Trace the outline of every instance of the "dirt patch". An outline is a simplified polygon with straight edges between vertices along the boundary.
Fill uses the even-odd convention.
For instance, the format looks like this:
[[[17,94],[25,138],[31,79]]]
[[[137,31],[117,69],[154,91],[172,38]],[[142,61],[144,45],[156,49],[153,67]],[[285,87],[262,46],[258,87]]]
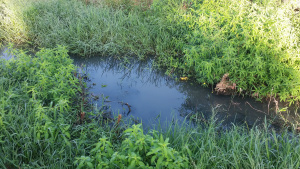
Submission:
[[[227,73],[225,74],[224,74],[221,80],[216,86],[215,90],[217,93],[218,94],[227,95],[231,95],[235,93],[236,89],[236,84],[231,82],[229,79],[229,74]]]

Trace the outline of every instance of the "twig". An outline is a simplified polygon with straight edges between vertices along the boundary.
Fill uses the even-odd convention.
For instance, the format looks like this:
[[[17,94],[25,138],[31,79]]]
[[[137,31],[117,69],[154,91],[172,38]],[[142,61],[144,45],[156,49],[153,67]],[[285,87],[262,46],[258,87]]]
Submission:
[[[253,107],[251,105],[248,101],[245,102],[253,109],[259,112],[266,114],[266,113],[260,110],[256,109]]]
[[[122,105],[126,105],[128,108],[127,116],[131,111],[131,106],[127,103],[121,102],[123,101],[118,101],[118,103],[120,103]],[[112,101],[104,100],[104,102],[115,102],[117,101]]]
[[[123,105],[126,105],[127,106],[129,110],[127,114],[128,115],[131,111],[131,106],[127,103],[121,102],[117,102],[120,103]]]
[[[231,99],[231,102],[228,108],[228,112],[229,111],[232,104],[234,107],[235,109],[235,106],[239,106],[241,104],[239,103],[233,102]],[[241,110],[243,110],[239,107],[237,107]]]
[[[122,115],[120,114],[118,115],[117,126],[118,126],[122,117]]]
[[[276,108],[276,113],[281,112],[279,111],[278,102],[275,98],[274,96],[273,98]]]

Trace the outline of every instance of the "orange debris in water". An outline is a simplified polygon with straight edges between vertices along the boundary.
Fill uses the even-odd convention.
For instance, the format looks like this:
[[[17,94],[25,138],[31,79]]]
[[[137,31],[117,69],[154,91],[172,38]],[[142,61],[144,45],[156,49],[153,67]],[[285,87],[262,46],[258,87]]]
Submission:
[[[122,115],[120,114],[118,115],[117,126],[119,124],[122,117]]]

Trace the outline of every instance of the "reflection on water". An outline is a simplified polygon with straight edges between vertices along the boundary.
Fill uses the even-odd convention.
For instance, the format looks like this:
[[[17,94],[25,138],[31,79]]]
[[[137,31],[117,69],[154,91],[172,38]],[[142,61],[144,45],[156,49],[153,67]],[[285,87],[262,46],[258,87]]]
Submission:
[[[182,119],[186,117],[195,117],[195,113],[202,113],[205,120],[212,115],[212,108],[214,108],[217,118],[223,120],[224,127],[233,124],[242,124],[246,123],[249,127],[255,124],[262,124],[265,119],[272,120],[275,116],[270,116],[275,110],[273,102],[267,103],[256,102],[254,99],[219,95],[214,94],[210,88],[204,88],[197,84],[191,84],[191,82],[186,82],[178,81],[166,75],[162,71],[152,70],[152,60],[140,62],[131,59],[129,65],[115,58],[111,57],[102,58],[97,57],[86,59],[73,57],[75,64],[79,66],[84,65],[83,69],[89,76],[91,80],[88,85],[97,84],[91,88],[90,92],[97,95],[109,96],[108,100],[113,102],[104,102],[100,99],[96,104],[100,105],[103,103],[108,105],[115,114],[120,113],[126,116],[133,116],[141,119],[144,124],[148,124],[159,116],[161,121],[170,120],[174,117],[178,119]],[[128,107],[118,102],[128,103],[132,108],[128,115]],[[100,86],[106,86],[104,88]]]

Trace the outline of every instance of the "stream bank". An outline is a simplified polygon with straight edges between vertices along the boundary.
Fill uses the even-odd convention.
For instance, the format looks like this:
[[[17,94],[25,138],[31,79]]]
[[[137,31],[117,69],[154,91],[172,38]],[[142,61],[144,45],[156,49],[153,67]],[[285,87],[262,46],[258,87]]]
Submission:
[[[194,85],[195,90],[187,90],[189,85],[193,86],[189,81],[180,82],[151,69],[151,61],[141,63],[130,61],[129,64],[124,64],[124,60],[115,62],[116,58],[105,58],[101,61],[92,63],[102,63],[97,65],[102,65],[95,70],[102,70],[102,74],[97,73],[95,77],[89,79],[83,71],[92,67],[82,67],[80,72],[76,71],[73,61],[68,56],[66,48],[60,46],[54,49],[41,49],[35,56],[13,50],[18,59],[0,59],[0,155],[0,167],[5,168],[92,168],[104,166],[126,168],[133,165],[145,165],[153,167],[176,165],[176,168],[233,168],[299,168],[300,164],[299,157],[300,150],[298,134],[285,131],[279,132],[269,130],[269,126],[248,128],[238,124],[228,128],[224,125],[218,125],[214,119],[207,120],[199,118],[191,112],[189,118],[198,123],[187,125],[173,121],[165,128],[159,128],[159,124],[147,132],[143,130],[145,126],[141,124],[135,125],[127,125],[123,120],[119,126],[119,117],[116,125],[111,126],[102,119],[88,118],[82,118],[85,114],[82,110],[86,100],[82,98],[86,93],[82,88],[82,78],[97,89],[110,86],[103,83],[105,74],[109,77],[119,77],[118,73],[129,75],[117,78],[126,90],[133,91],[128,89],[127,80],[133,78],[130,82],[137,82],[130,86],[141,92],[138,81],[143,78],[142,88],[149,89],[147,93],[161,94],[154,88],[174,89],[180,93],[172,96],[184,96],[176,98],[186,102],[177,105],[184,108],[183,104],[190,101],[184,101],[194,93],[196,98],[209,100],[211,105],[216,103],[215,111],[220,118],[222,107],[213,94],[206,98],[201,93],[197,92],[198,86]],[[122,103],[124,113],[118,109],[119,115],[127,113],[128,104],[126,96],[123,101],[112,101],[111,97],[105,97],[104,103]],[[130,114],[139,115],[135,110],[136,105],[133,103],[130,107]],[[235,97],[231,106],[240,106],[236,102],[244,99]],[[90,80],[103,79],[99,86]],[[135,67],[140,68],[145,72],[139,74]],[[172,155],[164,156],[164,150]],[[132,163],[133,157],[137,157],[136,163]],[[187,117],[179,113],[178,118]],[[130,70],[138,74],[134,77]],[[89,115],[94,115],[93,112],[85,112]],[[156,80],[149,80],[147,75],[150,71],[150,79]],[[114,91],[123,91],[115,87]],[[117,63],[117,68],[110,63]],[[150,86],[154,81],[155,87]],[[135,94],[138,99],[143,98]],[[195,102],[192,98],[190,102]],[[165,82],[168,86],[164,87]],[[149,120],[144,118],[143,121]],[[129,95],[127,91],[125,95]]]
[[[84,73],[88,76],[88,80],[86,81],[93,105],[96,105],[97,109],[109,114],[111,119],[121,114],[124,119],[131,120],[135,123],[142,122],[144,126],[150,126],[158,123],[177,120],[182,121],[186,119],[196,122],[203,122],[208,121],[213,114],[218,121],[222,121],[223,128],[226,129],[233,125],[245,125],[250,128],[255,125],[262,126],[267,121],[271,128],[278,130],[283,127],[291,127],[291,129],[295,129],[299,128],[299,112],[296,106],[288,106],[288,103],[284,103],[273,100],[265,100],[261,102],[249,97],[221,95],[214,91],[214,88],[206,88],[197,83],[190,80],[186,81],[181,81],[174,75],[166,75],[165,70],[157,69],[153,67],[154,60],[150,59],[139,61],[134,58],[104,57],[98,57],[84,58],[76,56],[71,56],[80,73]],[[8,55],[5,48],[1,53],[3,59],[9,59],[14,56]]]
[[[158,119],[162,122],[166,121],[179,120],[181,121],[187,118],[195,121],[208,120],[214,112],[217,119],[222,122],[223,127],[227,128],[233,124],[238,125],[242,125],[246,124],[248,128],[257,125],[263,125],[266,119],[270,123],[272,128],[278,129],[282,126],[289,124],[297,124],[298,114],[295,107],[288,108],[288,103],[279,103],[275,101],[265,101],[259,102],[252,98],[239,96],[231,96],[219,95],[210,88],[206,88],[192,81],[180,81],[178,77],[166,75],[163,70],[153,68],[154,61],[150,59],[143,61],[138,61],[134,58],[102,57],[92,57],[87,59],[79,57],[72,57],[74,64],[80,67],[81,71],[85,72],[89,77],[88,86],[91,86],[90,93],[97,98],[93,102],[99,106],[98,108],[110,112],[116,116],[120,114],[124,117],[134,118],[145,125],[150,125],[155,124]],[[279,108],[285,108],[286,111],[277,112]]]

